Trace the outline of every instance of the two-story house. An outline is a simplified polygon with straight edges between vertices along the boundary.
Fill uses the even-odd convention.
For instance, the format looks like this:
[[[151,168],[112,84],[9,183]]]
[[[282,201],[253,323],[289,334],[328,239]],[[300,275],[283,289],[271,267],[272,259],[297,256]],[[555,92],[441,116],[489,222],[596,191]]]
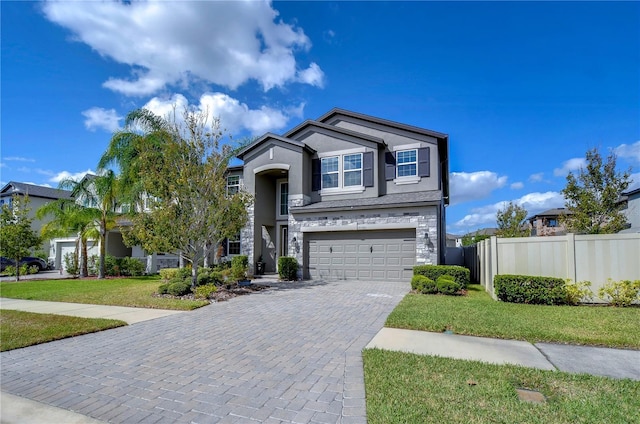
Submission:
[[[566,229],[562,221],[563,216],[571,213],[567,208],[555,208],[544,211],[528,218],[531,230],[531,236],[547,236],[562,235],[566,234]]]
[[[29,200],[29,205],[30,211],[29,216],[33,219],[31,227],[39,235],[42,227],[49,219],[38,220],[35,216],[36,211],[44,205],[62,198],[69,199],[72,195],[70,191],[41,186],[19,182],[11,181],[0,190],[0,205],[12,204],[13,195],[24,196],[28,196]],[[50,240],[43,240],[41,249],[48,253],[50,246]]]
[[[636,233],[640,232],[640,187],[624,192],[621,197],[620,202],[622,206],[622,211],[625,215],[629,227],[621,231],[621,233]]]
[[[448,138],[446,134],[340,109],[334,109],[317,119],[304,122],[282,135],[265,134],[238,154],[244,165],[229,169],[228,186],[231,191],[242,187],[255,197],[249,212],[249,221],[237,240],[231,240],[226,247],[227,254],[241,253],[247,255],[252,266],[261,258],[268,273],[275,271],[278,256],[294,256],[300,265],[300,278],[333,279],[410,280],[414,264],[444,264],[445,244],[445,206],[449,204]]]

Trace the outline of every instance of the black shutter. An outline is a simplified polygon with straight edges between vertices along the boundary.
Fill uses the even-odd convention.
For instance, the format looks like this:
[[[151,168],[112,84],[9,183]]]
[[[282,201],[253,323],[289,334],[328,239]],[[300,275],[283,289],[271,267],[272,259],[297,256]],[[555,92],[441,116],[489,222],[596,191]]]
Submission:
[[[430,147],[424,148],[418,148],[418,176],[423,177],[430,177]]]
[[[321,188],[321,160],[319,159],[312,159],[312,191],[319,191]]]
[[[374,185],[373,157],[373,152],[364,152],[363,155],[363,185],[366,187],[373,187]]]
[[[395,179],[396,175],[396,152],[385,152],[385,177],[387,181]]]

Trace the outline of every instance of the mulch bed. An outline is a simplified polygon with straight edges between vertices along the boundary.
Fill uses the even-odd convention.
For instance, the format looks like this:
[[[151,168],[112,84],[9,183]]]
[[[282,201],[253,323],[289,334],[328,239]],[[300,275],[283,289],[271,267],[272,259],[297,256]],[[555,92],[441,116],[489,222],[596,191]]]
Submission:
[[[212,302],[220,302],[228,300],[235,297],[262,291],[271,288],[267,285],[257,284],[252,284],[245,286],[240,286],[237,284],[231,284],[233,285],[219,286],[217,292],[212,294],[209,300]],[[201,299],[196,299],[193,294],[182,296],[175,296],[168,294],[161,295],[154,292],[153,297],[164,298],[169,298],[187,300],[203,300]]]

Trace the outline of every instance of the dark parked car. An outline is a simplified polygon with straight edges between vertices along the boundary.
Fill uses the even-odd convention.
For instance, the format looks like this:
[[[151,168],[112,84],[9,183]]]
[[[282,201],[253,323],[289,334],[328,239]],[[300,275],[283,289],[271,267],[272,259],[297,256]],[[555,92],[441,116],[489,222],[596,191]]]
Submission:
[[[46,261],[40,258],[36,257],[23,257],[20,261],[20,265],[26,264],[29,268],[30,267],[34,266],[38,268],[38,272],[48,269],[48,265]],[[0,257],[0,271],[4,271],[7,266],[14,266],[15,262],[11,259],[4,257]]]

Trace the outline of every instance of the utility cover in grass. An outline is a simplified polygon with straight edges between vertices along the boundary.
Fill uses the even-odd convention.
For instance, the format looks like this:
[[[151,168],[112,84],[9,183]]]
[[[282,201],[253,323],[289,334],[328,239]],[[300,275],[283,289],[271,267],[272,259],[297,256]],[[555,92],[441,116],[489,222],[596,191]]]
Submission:
[[[516,389],[518,396],[521,401],[526,402],[542,404],[546,403],[546,399],[543,394],[537,391],[530,390],[526,389]]]

